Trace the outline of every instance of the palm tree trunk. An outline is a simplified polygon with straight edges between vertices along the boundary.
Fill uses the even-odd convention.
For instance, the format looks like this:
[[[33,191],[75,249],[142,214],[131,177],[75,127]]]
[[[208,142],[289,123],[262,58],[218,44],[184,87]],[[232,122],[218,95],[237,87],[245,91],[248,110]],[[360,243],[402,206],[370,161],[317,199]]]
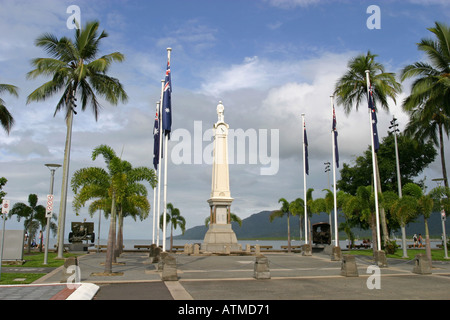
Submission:
[[[170,252],[172,252],[173,246],[173,222],[171,223],[171,227],[170,242]]]
[[[430,267],[432,267],[431,249],[429,233],[429,231],[427,219],[424,219],[425,227],[425,233],[426,239],[425,237],[426,249],[426,254],[428,258],[430,263]]]
[[[290,216],[288,212],[287,217],[287,228],[288,244],[288,253],[292,252],[291,251],[291,245],[290,228]]]
[[[123,251],[123,220],[122,207],[119,212],[118,218],[118,222],[117,239],[115,245],[115,256],[116,258],[120,256],[120,255]]]
[[[372,232],[372,242],[373,254],[375,254],[375,251],[378,249],[376,248],[377,242],[377,237],[376,224],[376,220],[375,213],[372,213],[370,219],[370,225]]]
[[[443,135],[442,124],[440,123],[438,127],[439,129],[439,135],[440,147],[441,163],[442,167],[442,171],[444,182],[445,187],[449,187],[448,183],[446,167],[444,150],[444,146]]]
[[[113,192],[112,199],[112,203],[110,220],[110,224],[108,237],[107,248],[105,266],[105,273],[112,273],[112,265],[114,258],[114,246],[116,230],[115,231],[116,224],[115,217],[116,213],[115,204],[115,192]]]

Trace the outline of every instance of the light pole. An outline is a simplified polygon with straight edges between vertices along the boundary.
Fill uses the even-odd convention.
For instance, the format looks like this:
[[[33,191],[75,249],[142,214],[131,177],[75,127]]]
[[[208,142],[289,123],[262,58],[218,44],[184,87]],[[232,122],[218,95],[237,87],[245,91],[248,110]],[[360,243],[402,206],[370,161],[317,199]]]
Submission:
[[[399,198],[402,198],[402,188],[400,170],[399,157],[398,148],[397,135],[399,131],[398,126],[397,120],[394,115],[392,121],[390,121],[391,125],[388,129],[393,130],[389,132],[394,134],[395,147],[396,161],[397,176],[398,188],[398,194]],[[403,258],[407,258],[408,257],[407,253],[406,244],[406,235],[405,224],[403,221],[403,217],[401,223],[402,240]]]
[[[45,250],[44,261],[43,265],[47,265],[48,253],[50,224],[50,221],[52,213],[51,210],[48,215],[46,213],[47,220],[46,231]],[[53,195],[54,175],[55,171],[62,165],[56,164],[45,164],[45,166],[49,169],[51,173],[50,188],[49,195]]]
[[[445,226],[446,216],[445,211],[441,203],[441,217],[443,233],[443,237],[444,253],[444,257],[445,259],[449,259],[447,249],[447,242]],[[433,179],[431,180],[437,182],[437,183],[440,188],[442,181],[444,181],[444,178],[436,178],[438,179]],[[440,194],[440,204],[441,202],[441,198],[442,196],[440,192]]]

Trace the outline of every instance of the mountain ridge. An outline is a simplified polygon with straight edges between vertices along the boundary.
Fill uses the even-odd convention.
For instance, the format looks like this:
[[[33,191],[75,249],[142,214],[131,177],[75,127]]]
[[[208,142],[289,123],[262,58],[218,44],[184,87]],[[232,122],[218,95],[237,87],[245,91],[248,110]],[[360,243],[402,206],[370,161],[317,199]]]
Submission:
[[[287,238],[287,217],[276,218],[270,223],[269,216],[272,211],[266,211],[253,214],[242,220],[242,225],[240,228],[237,222],[232,222],[232,228],[238,239],[262,239]],[[203,240],[208,228],[206,225],[197,226],[187,229],[183,235],[174,236],[174,239],[185,240]],[[439,211],[432,214],[428,220],[430,237],[440,238],[442,231],[442,224]],[[406,231],[407,237],[411,238],[413,234],[421,234],[425,237],[425,230],[423,217],[418,217],[415,222],[410,223],[406,227]],[[291,239],[300,239],[299,217],[295,216],[291,216],[290,221]],[[311,224],[329,221],[329,216],[324,213],[312,215]],[[357,238],[371,238],[371,230],[364,230],[357,228],[352,230]],[[397,238],[401,238],[401,230],[393,232]],[[346,239],[347,235],[340,231],[339,236],[340,239]],[[338,223],[344,222],[344,218],[338,213]],[[447,222],[446,230],[448,236],[450,231]],[[304,232],[304,226],[302,222],[302,236]]]

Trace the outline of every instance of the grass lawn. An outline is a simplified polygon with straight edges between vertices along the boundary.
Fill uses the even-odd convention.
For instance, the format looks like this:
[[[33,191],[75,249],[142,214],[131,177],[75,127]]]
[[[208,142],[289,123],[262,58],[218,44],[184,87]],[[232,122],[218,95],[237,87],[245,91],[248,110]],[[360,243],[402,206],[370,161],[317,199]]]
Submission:
[[[403,250],[398,248],[394,254],[387,254],[386,257],[389,258],[395,258],[409,260],[414,259],[417,254],[426,254],[426,250],[424,249],[407,249],[408,258],[402,258],[403,254]],[[432,249],[431,252],[432,260],[437,261],[450,261],[450,260],[446,259],[444,259],[444,250],[442,249]],[[373,255],[373,251],[371,249],[361,250],[354,249],[346,251],[342,253],[349,254],[362,255],[371,256]]]
[[[57,259],[57,252],[49,252],[47,259],[47,265],[43,265],[44,259],[44,252],[41,253],[37,252],[31,252],[30,254],[24,253],[24,257],[25,263],[22,265],[10,265],[2,264],[2,269],[3,267],[26,268],[31,268],[52,267],[56,268],[61,266],[65,263],[63,259]],[[0,285],[19,284],[29,284],[33,282],[46,274],[47,273],[10,273],[2,272],[0,281]],[[84,254],[63,253],[64,258],[83,255]],[[26,279],[24,280],[17,281],[17,279]]]

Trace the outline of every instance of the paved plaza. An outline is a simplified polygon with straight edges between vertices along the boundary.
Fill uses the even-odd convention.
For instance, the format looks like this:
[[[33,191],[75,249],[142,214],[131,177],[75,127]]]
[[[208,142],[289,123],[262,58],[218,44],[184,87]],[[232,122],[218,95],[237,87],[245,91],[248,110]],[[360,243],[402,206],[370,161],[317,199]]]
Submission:
[[[222,255],[194,255],[176,254],[178,281],[162,281],[156,264],[151,263],[146,252],[124,252],[113,267],[114,275],[103,276],[105,253],[90,253],[79,258],[80,284],[69,283],[70,288],[61,282],[62,267],[52,271],[31,285],[0,286],[0,300],[32,300],[36,299],[49,300],[62,300],[67,299],[84,300],[207,300],[228,301],[249,300],[253,301],[300,300],[450,300],[450,262],[433,261],[432,273],[427,275],[413,273],[415,260],[388,259],[388,267],[376,268],[371,257],[356,256],[358,277],[341,276],[342,261],[332,261],[328,255],[320,254],[305,256],[299,253],[264,253],[269,262],[270,279],[258,280],[254,277],[255,255]]]

